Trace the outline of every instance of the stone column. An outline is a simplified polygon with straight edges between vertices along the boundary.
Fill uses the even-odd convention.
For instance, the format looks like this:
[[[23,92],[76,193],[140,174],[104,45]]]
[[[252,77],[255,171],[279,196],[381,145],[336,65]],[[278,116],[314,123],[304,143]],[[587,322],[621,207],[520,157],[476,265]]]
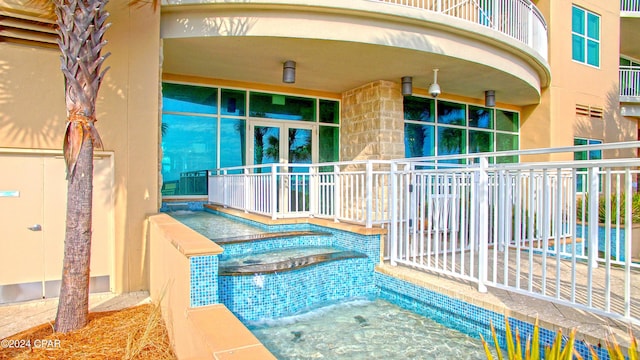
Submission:
[[[342,106],[340,138],[340,161],[378,159],[393,159],[405,157],[404,150],[404,136],[403,97],[401,93],[400,84],[389,81],[379,80],[345,92],[342,96]]]
[[[404,134],[403,97],[401,93],[400,84],[389,81],[379,80],[345,92],[342,96],[342,106],[340,140],[340,161],[361,160],[386,160],[404,158]],[[360,220],[365,219],[366,201],[364,194],[364,179],[361,181],[347,176],[340,179],[341,204],[340,208],[341,214],[347,218]],[[388,218],[388,176],[382,175],[375,175],[372,201],[373,219]],[[340,171],[363,171],[365,166],[361,164],[342,167]],[[373,171],[384,171],[389,170],[389,166],[385,164],[374,164]]]

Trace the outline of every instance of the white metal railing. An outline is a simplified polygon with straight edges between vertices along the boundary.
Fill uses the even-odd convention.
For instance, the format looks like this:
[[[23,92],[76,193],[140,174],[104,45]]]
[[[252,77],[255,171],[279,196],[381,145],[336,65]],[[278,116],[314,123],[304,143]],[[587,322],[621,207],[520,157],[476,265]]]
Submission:
[[[312,216],[361,224],[367,227],[384,226],[388,231],[384,256],[392,263],[444,274],[477,283],[479,291],[486,291],[488,286],[500,288],[593,311],[640,324],[640,290],[630,285],[640,280],[640,266],[631,259],[640,255],[640,234],[632,232],[632,199],[639,176],[640,159],[632,157],[623,159],[490,164],[488,160],[511,158],[521,159],[533,155],[566,153],[565,158],[572,159],[574,152],[611,151],[634,153],[640,142],[629,142],[547,149],[383,161],[359,161],[316,164],[274,164],[218,169],[209,173],[209,202],[277,218]]]
[[[548,57],[548,46],[547,25],[543,16],[536,6],[529,0],[372,0],[433,11],[458,18],[491,28],[518,40],[537,51],[546,61]]]
[[[316,164],[274,164],[227,168],[210,171],[209,184],[209,202],[246,211],[270,216],[274,219],[291,217],[312,216],[362,224],[368,227],[388,221],[387,207],[388,197],[388,175],[389,161],[362,161],[358,162],[343,162]]]
[[[619,73],[620,95],[622,97],[635,97],[640,98],[640,67],[634,66],[619,66]]]
[[[459,157],[471,163],[464,168],[435,169],[435,158],[392,167],[391,191],[392,207],[389,229],[389,258],[392,264],[400,264],[476,282],[480,291],[486,291],[487,286],[502,288],[540,298],[582,308],[640,324],[640,291],[630,285],[640,280],[640,264],[632,262],[632,257],[640,254],[640,240],[633,241],[632,210],[633,185],[637,182],[640,159],[612,159],[593,161],[577,161],[488,165],[485,156]],[[639,147],[640,143],[627,143],[557,149],[552,152],[618,149]],[[531,154],[521,150],[520,155]]]
[[[622,0],[620,1],[621,5],[621,11],[626,12],[640,12],[640,0]]]

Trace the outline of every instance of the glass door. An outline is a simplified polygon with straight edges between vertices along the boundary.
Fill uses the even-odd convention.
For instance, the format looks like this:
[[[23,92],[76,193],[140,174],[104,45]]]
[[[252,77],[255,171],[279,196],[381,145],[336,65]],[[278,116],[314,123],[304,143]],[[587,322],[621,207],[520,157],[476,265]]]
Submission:
[[[253,151],[248,152],[254,157],[252,163],[255,165],[260,165],[278,163],[283,162],[283,156],[280,150],[280,135],[282,131],[282,126],[256,125],[251,125],[251,132],[253,140]],[[270,167],[258,167],[255,172],[260,173],[271,171]]]
[[[300,124],[291,124],[279,122],[251,121],[250,126],[250,137],[254,140],[250,143],[252,147],[248,152],[252,158],[248,162],[255,165],[278,164],[310,164],[317,160],[316,131],[314,125]],[[310,184],[309,167],[303,166],[281,166],[276,170],[284,174],[277,178],[276,185],[278,189],[276,203],[277,211],[285,214],[290,213],[298,215],[302,212],[308,212],[310,208],[309,203],[309,190]],[[255,169],[254,173],[268,173],[272,171],[272,167],[260,166]],[[267,184],[259,191],[266,192]],[[262,203],[269,202],[265,199]]]
[[[289,197],[288,201],[289,211],[297,213],[304,212],[309,212],[310,206],[310,194],[309,189],[311,185],[310,182],[309,167],[303,166],[292,166],[288,169],[290,174],[288,180],[288,193]],[[309,127],[286,127],[288,148],[287,158],[289,164],[308,164],[312,163],[313,157],[313,129]]]

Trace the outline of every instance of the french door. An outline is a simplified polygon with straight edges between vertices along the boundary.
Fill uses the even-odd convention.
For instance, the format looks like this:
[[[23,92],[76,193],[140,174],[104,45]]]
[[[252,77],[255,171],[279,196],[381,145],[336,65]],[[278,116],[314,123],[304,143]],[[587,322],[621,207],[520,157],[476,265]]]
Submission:
[[[248,151],[249,156],[248,163],[255,165],[278,164],[293,164],[289,166],[279,166],[276,171],[284,174],[277,177],[276,186],[278,190],[270,192],[276,194],[276,211],[284,215],[298,216],[302,213],[309,212],[310,207],[309,190],[310,185],[309,167],[299,165],[317,162],[318,153],[317,144],[317,127],[312,125],[282,122],[273,122],[257,120],[249,122],[250,147]],[[265,173],[273,171],[271,167],[262,166],[254,169],[254,173]]]

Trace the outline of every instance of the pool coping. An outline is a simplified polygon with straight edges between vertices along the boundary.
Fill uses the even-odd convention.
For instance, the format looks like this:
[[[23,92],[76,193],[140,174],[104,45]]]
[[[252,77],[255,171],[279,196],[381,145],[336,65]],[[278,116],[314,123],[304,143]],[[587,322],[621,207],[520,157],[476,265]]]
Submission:
[[[367,228],[363,225],[344,222],[340,222],[328,219],[316,218],[291,218],[273,219],[267,216],[246,212],[217,205],[209,204],[205,204],[203,208],[223,213],[258,222],[264,225],[280,225],[303,224],[311,224],[339,230],[346,231],[362,235],[387,235],[387,230],[379,227]]]

